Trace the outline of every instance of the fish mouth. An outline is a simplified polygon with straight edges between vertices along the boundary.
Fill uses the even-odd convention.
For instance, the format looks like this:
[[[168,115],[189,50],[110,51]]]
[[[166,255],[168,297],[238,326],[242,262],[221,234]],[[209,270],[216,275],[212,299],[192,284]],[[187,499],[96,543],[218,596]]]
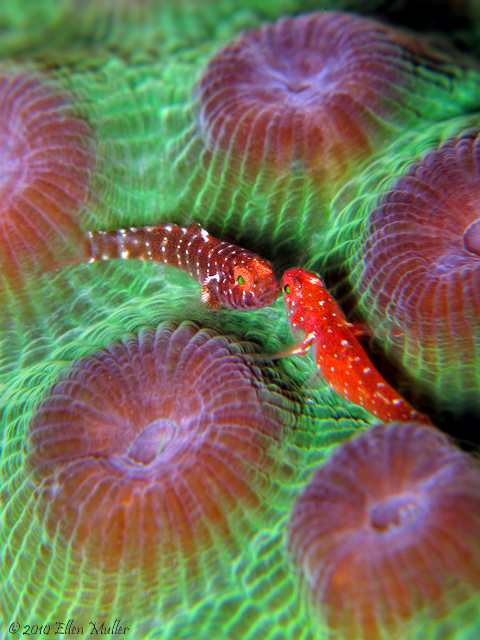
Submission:
[[[246,310],[258,309],[273,303],[281,292],[281,287],[277,284],[273,284],[263,288],[257,294],[252,291],[239,302],[238,301],[234,308]]]
[[[282,290],[280,286],[277,282],[276,284],[271,285],[264,289],[261,293],[259,297],[263,304],[267,305],[274,302]]]

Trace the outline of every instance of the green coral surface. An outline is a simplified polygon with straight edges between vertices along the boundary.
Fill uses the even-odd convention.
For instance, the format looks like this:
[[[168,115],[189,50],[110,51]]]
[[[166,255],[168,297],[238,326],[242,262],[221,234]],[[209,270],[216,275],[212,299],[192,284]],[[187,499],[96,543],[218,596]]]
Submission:
[[[407,339],[398,341],[368,295],[356,295],[362,266],[359,245],[370,213],[388,187],[414,163],[452,137],[480,125],[480,62],[443,46],[438,68],[427,68],[412,62],[412,82],[405,99],[410,107],[388,126],[388,135],[365,157],[351,162],[342,175],[327,176],[321,185],[299,162],[278,173],[267,165],[254,170],[231,150],[207,148],[199,116],[199,82],[212,56],[242,32],[283,17],[319,10],[350,10],[370,16],[390,3],[323,0],[240,1],[104,0],[9,0],[0,7],[0,74],[30,73],[68,96],[72,106],[64,113],[89,126],[78,131],[78,144],[92,155],[83,175],[88,185],[73,214],[79,229],[73,233],[63,232],[55,263],[32,259],[37,246],[49,246],[56,234],[54,221],[29,243],[25,254],[7,244],[16,213],[0,202],[0,547],[0,636],[13,638],[10,624],[46,626],[42,635],[53,635],[58,623],[74,622],[55,637],[91,637],[92,625],[110,627],[117,618],[129,629],[123,637],[165,640],[320,640],[330,636],[309,598],[308,589],[288,549],[286,534],[290,510],[315,470],[342,442],[376,422],[372,415],[338,395],[323,382],[310,355],[271,360],[266,358],[294,344],[281,297],[269,307],[249,312],[207,309],[200,301],[201,287],[186,274],[160,264],[122,260],[85,264],[78,258],[79,232],[159,224],[198,222],[215,236],[244,246],[272,261],[277,271],[300,264],[320,272],[346,311],[368,323],[378,352],[402,373],[405,393],[440,414],[447,404],[454,418],[467,407],[480,417],[480,324],[474,326],[473,348],[461,388],[456,384],[465,366],[461,357],[441,367],[432,381],[424,371],[430,370]],[[228,343],[245,345],[246,366],[264,371],[258,385],[282,398],[282,440],[267,452],[276,463],[251,485],[258,494],[257,508],[240,517],[233,508],[227,527],[234,533],[228,541],[217,534],[214,547],[197,549],[187,560],[180,552],[171,571],[147,571],[127,562],[114,571],[81,557],[60,529],[47,528],[38,471],[31,462],[31,424],[51,389],[84,359],[167,322],[177,327],[186,321],[225,337]],[[421,618],[405,628],[400,640],[477,640],[480,635],[480,593],[470,593],[441,620]],[[472,6],[464,8],[470,43],[479,29]],[[18,251],[23,258],[12,268],[8,256]],[[0,169],[6,176],[12,168],[0,158]]]

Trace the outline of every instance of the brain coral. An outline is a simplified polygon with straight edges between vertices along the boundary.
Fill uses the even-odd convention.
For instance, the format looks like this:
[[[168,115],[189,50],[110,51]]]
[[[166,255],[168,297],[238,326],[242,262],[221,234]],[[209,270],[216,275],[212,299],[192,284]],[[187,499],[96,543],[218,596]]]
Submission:
[[[327,627],[335,631],[335,638],[375,640],[382,638],[403,637],[402,632],[417,620],[423,621],[441,616],[477,592],[480,586],[480,463],[458,449],[439,431],[431,427],[415,423],[392,423],[373,427],[340,446],[326,463],[317,470],[292,510],[289,528],[289,545],[309,587],[314,604]]]

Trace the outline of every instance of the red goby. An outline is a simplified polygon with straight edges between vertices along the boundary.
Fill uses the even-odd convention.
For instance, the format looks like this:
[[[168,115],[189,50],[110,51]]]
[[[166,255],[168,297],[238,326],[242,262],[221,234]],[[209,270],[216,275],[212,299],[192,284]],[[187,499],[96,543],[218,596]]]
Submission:
[[[325,287],[320,277],[313,273],[297,267],[286,271],[281,278],[287,312],[292,330],[300,330],[305,332],[305,337],[298,345],[279,355],[304,354],[313,346],[316,366],[327,382],[340,394],[352,402],[361,406],[384,422],[416,420],[431,425],[429,417],[416,410],[389,385],[376,369],[356,337],[351,323],[347,322],[343,313]]]
[[[167,224],[160,226],[123,229],[112,231],[95,231],[86,233],[86,259],[90,262],[115,258],[148,260],[160,262],[177,268],[189,274],[202,285],[202,301],[213,307],[223,306],[240,310],[255,309],[271,304],[281,291],[270,262],[243,248],[214,238],[196,223],[184,228],[173,224]]]

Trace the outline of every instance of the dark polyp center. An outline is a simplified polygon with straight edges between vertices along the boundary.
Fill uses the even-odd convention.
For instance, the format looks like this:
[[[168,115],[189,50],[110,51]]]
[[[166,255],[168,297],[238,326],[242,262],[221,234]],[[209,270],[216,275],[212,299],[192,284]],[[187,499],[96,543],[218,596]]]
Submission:
[[[386,531],[395,528],[399,528],[407,526],[412,520],[416,518],[421,508],[417,498],[411,495],[399,495],[390,496],[384,500],[371,506],[370,513],[370,524],[372,528],[382,531]]]
[[[479,256],[480,256],[480,219],[470,225],[466,230],[463,237],[463,241],[465,249],[470,252]]]
[[[160,419],[151,423],[143,429],[134,441],[128,453],[128,457],[135,462],[142,464],[149,464],[162,454],[165,450],[174,440],[177,434],[178,429],[174,422],[167,419]]]
[[[307,50],[297,54],[285,60],[281,55],[279,60],[275,60],[265,71],[267,75],[265,88],[272,90],[271,101],[276,102],[279,98],[294,105],[318,107],[320,95],[337,85],[338,81],[338,71],[335,65],[330,65],[325,58],[325,54]]]

